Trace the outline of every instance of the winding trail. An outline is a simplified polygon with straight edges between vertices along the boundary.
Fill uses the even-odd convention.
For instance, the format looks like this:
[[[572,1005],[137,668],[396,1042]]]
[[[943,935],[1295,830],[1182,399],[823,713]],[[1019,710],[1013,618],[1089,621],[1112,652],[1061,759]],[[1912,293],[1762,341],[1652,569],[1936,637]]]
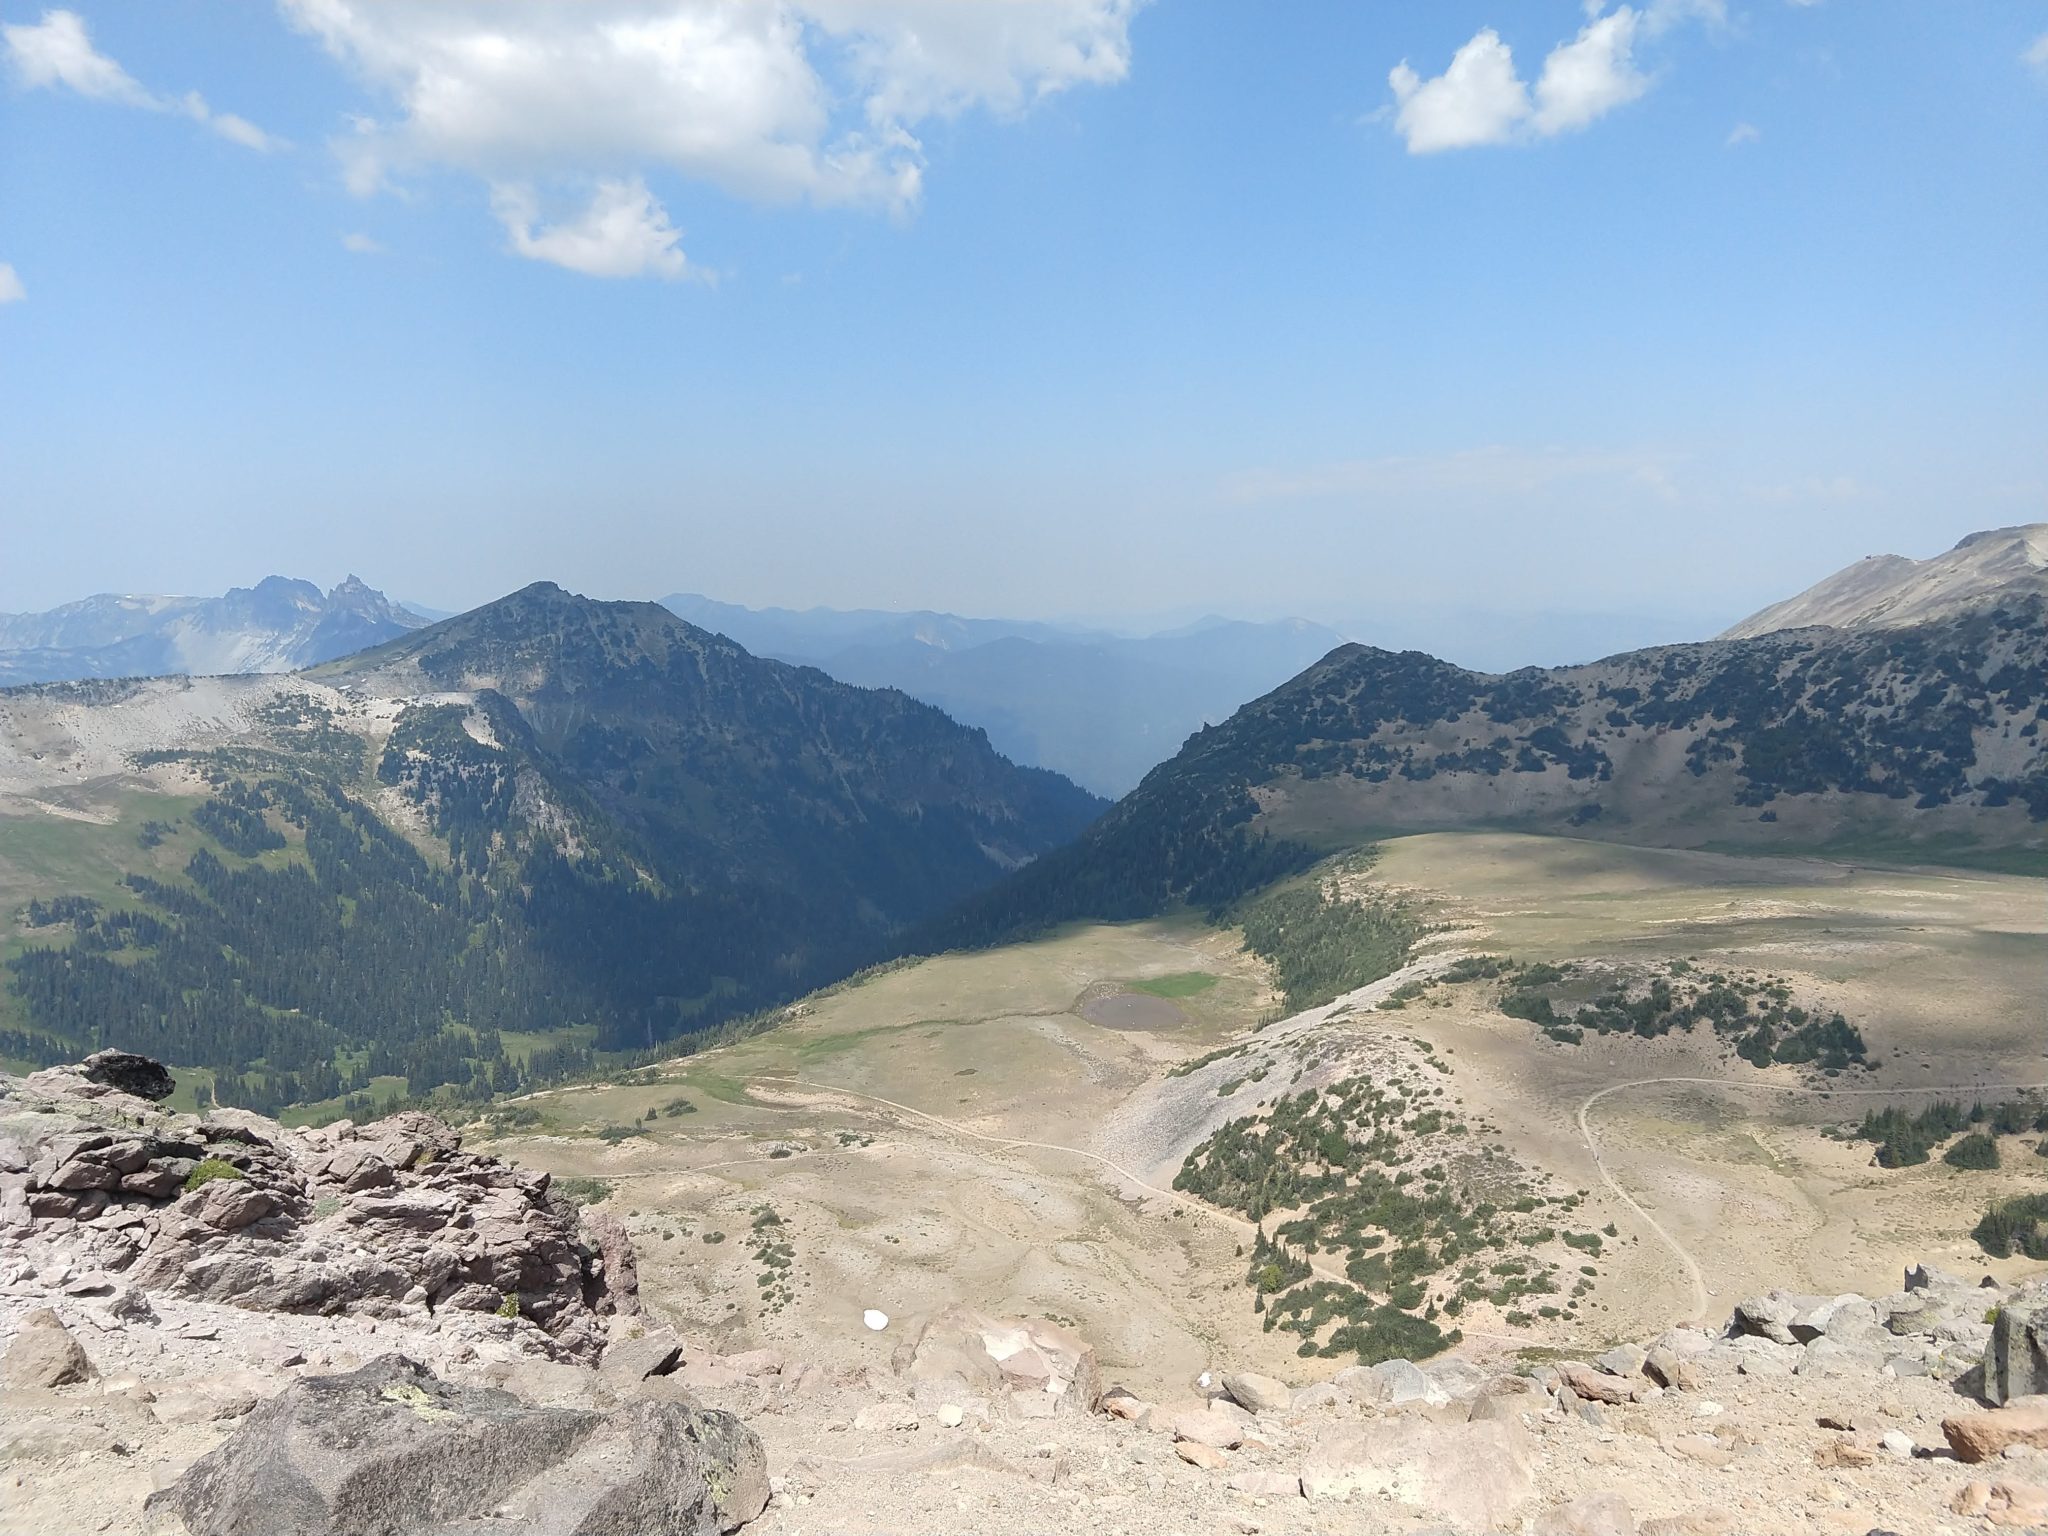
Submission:
[[[1985,1083],[1920,1085],[1886,1088],[1838,1088],[1695,1076],[1668,1076],[1629,1080],[1594,1091],[1579,1106],[1576,1117],[1579,1130],[1603,1184],[1674,1254],[1685,1272],[1693,1293],[1693,1321],[1706,1321],[1712,1294],[1694,1257],[1637,1199],[1628,1193],[1608,1169],[1592,1130],[1589,1117],[1594,1106],[1611,1095],[1633,1089],[1662,1085],[1688,1085],[1831,1097],[1898,1097],[1928,1093],[2004,1093],[2048,1090],[2048,1083]]]

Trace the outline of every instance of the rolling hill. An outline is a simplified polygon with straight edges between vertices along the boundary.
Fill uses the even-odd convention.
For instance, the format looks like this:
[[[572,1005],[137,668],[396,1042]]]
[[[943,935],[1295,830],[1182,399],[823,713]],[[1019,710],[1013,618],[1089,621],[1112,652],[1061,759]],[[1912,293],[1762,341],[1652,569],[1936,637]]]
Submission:
[[[1190,741],[1077,843],[964,906],[925,936],[934,947],[979,942],[1076,918],[1133,918],[1183,903],[1217,908],[1330,848],[1394,832],[1496,827],[1671,847],[1839,849],[1928,861],[2048,862],[2048,598],[2024,595],[1961,607],[1952,617],[1890,630],[1807,628],[1640,651],[1577,667],[1481,675],[1420,654],[1349,645]]]
[[[291,676],[72,683],[0,692],[0,812],[34,820],[38,839],[97,838],[99,887],[69,890],[33,869],[19,879],[30,900],[2,916],[14,1016],[0,1053],[30,1060],[110,1044],[213,1070],[236,1101],[265,1105],[331,1097],[385,1079],[499,1088],[529,1073],[697,1033],[825,984],[896,951],[898,934],[1079,833],[1103,804],[1055,774],[1011,765],[978,733],[899,693],[856,689],[809,670],[755,657],[651,604],[599,603],[542,584],[360,654]]]

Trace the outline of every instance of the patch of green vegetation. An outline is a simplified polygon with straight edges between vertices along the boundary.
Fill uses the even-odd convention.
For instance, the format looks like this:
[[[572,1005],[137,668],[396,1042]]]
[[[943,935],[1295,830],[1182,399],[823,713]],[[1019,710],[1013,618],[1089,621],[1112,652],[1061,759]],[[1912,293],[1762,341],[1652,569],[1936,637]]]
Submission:
[[[1691,969],[1644,976],[1615,975],[1592,996],[1571,1002],[1564,993],[1585,988],[1588,976],[1581,968],[1544,965],[1505,971],[1509,983],[1497,1006],[1503,1014],[1536,1024],[1547,1038],[1562,1044],[1578,1045],[1586,1034],[1630,1034],[1646,1040],[1705,1024],[1733,1045],[1737,1056],[1761,1068],[1775,1063],[1813,1065],[1832,1075],[1855,1065],[1873,1069],[1862,1034],[1837,1012],[1825,1018],[1793,1002],[1789,985],[1777,977],[1715,972],[1693,981]]]
[[[1201,1056],[1177,1064],[1168,1070],[1167,1077],[1183,1077],[1217,1061],[1242,1054],[1250,1048],[1247,1044],[1240,1043],[1215,1049]]]
[[[707,1097],[719,1102],[737,1105],[751,1105],[755,1103],[744,1084],[735,1079],[704,1068],[693,1068],[687,1075],[688,1083]]]
[[[1186,972],[1125,982],[1126,989],[1166,999],[1180,999],[1194,996],[1212,989],[1220,979],[1211,973],[1201,972]]]
[[[884,1024],[853,1030],[799,1037],[794,1040],[795,1052],[800,1063],[808,1065],[852,1053],[882,1036],[899,1035],[909,1029],[922,1027],[932,1021],[918,1021],[912,1024]]]
[[[1961,1137],[1945,1151],[1943,1159],[1947,1165],[1960,1169],[1978,1171],[1992,1170],[2000,1167],[2000,1158],[1997,1142],[1993,1137],[1982,1132],[1972,1132]]]
[[[1439,1322],[1481,1299],[1501,1307],[1559,1290],[1558,1266],[1526,1250],[1557,1242],[1558,1231],[1539,1217],[1546,1208],[1575,1209],[1578,1197],[1543,1198],[1507,1159],[1458,1142],[1468,1133],[1439,1086],[1360,1076],[1283,1097],[1256,1114],[1229,1122],[1193,1151],[1174,1180],[1174,1188],[1242,1213],[1259,1225],[1245,1276],[1267,1329],[1297,1332],[1302,1355],[1354,1354],[1365,1361],[1436,1353],[1459,1338]],[[1343,1285],[1315,1271],[1318,1254],[1342,1258]],[[1266,1220],[1285,1211],[1298,1213],[1267,1231]]]
[[[795,1243],[781,1217],[768,1204],[756,1207],[748,1238],[749,1251],[758,1268],[756,1281],[764,1311],[771,1314],[782,1311],[794,1300],[796,1288],[794,1269],[796,1254]]]
[[[520,1304],[516,1293],[506,1292],[494,1314],[502,1319],[516,1319],[521,1315]]]
[[[2036,1096],[2023,1096],[1988,1106],[1980,1100],[1966,1106],[1959,1100],[1938,1098],[1916,1113],[1897,1108],[1870,1111],[1850,1135],[1877,1146],[1876,1162],[1887,1169],[1923,1165],[1943,1142],[1973,1127],[1988,1127],[1990,1135],[1979,1133],[1962,1139],[1974,1143],[1958,1157],[1954,1146],[1943,1157],[1951,1165],[1964,1168],[1994,1168],[1999,1166],[1995,1136],[2048,1131],[2048,1107]],[[1989,1143],[1989,1154],[1980,1143]]]
[[[183,1186],[184,1192],[189,1193],[217,1180],[243,1181],[248,1176],[233,1164],[218,1156],[208,1156],[198,1161],[187,1175]]]
[[[1973,1229],[1972,1236],[1986,1253],[1996,1258],[2009,1258],[2016,1253],[2035,1261],[2048,1260],[2048,1199],[2048,1194],[2035,1194],[2004,1200],[1993,1205]]]
[[[1233,916],[1245,935],[1245,945],[1270,963],[1289,1012],[1315,1007],[1396,972],[1405,965],[1426,929],[1406,905],[1380,893],[1346,894],[1332,876],[1320,876],[1308,882],[1274,889],[1244,904]],[[1370,865],[1371,849],[1339,862],[1333,876],[1355,875]]]
[[[1378,1004],[1378,1011],[1401,1011],[1411,1002],[1419,999],[1429,991],[1431,983],[1423,978],[1405,983],[1396,989]]]
[[[600,1178],[579,1176],[553,1178],[549,1186],[549,1193],[571,1204],[581,1207],[599,1204],[610,1198],[614,1191],[613,1183]]]

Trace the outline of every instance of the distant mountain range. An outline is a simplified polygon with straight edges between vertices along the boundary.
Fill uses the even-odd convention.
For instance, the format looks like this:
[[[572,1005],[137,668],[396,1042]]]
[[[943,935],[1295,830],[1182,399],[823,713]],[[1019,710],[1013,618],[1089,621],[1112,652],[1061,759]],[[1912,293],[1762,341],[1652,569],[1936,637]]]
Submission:
[[[1218,723],[1245,701],[1276,687],[1344,642],[1336,631],[1303,620],[1257,623],[1210,618],[1180,629],[1138,638],[1041,622],[975,619],[934,612],[748,609],[693,594],[673,594],[662,604],[694,624],[726,635],[759,655],[810,665],[858,686],[897,688],[987,732],[994,747],[1015,760],[1051,769],[1106,797],[1122,795],[1201,727]]]
[[[1059,775],[1010,763],[976,731],[898,692],[863,689],[750,653],[649,603],[598,603],[544,583],[342,660],[292,675],[73,681],[0,691],[0,816],[35,817],[45,854],[69,836],[97,851],[51,864],[88,872],[97,895],[53,881],[26,910],[0,911],[0,952],[13,952],[0,996],[0,1057],[52,1060],[105,1044],[216,1070],[226,1100],[260,1108],[359,1091],[378,1078],[494,1089],[590,1060],[590,1049],[643,1050],[792,998],[898,952],[901,934],[1081,832],[1106,806]]]
[[[1819,625],[1859,631],[1918,624],[2033,597],[2048,597],[2048,522],[1973,533],[1943,555],[1921,561],[1890,554],[1869,557],[1829,577],[1799,595],[1766,608],[1725,632],[1721,639],[1749,638],[1774,631]]]
[[[1327,850],[1402,831],[1503,827],[1661,846],[1827,850],[1881,857],[2048,865],[2048,605],[2033,560],[2040,530],[2005,530],[1968,539],[1943,561],[1887,565],[1884,581],[1861,584],[1839,577],[1751,622],[1762,634],[1632,652],[1589,665],[1488,676],[1420,654],[1348,645],[1193,739],[1074,844],[1030,866],[927,933],[930,946],[986,941],[1072,919],[1138,917],[1181,903],[1218,908]],[[1852,627],[1769,628],[1767,614],[1804,621],[1825,612]]]
[[[38,614],[0,615],[0,686],[95,677],[232,674],[289,671],[345,655],[423,626],[428,620],[392,602],[353,575],[326,593],[310,582],[271,575],[255,585],[210,598],[100,594]]]

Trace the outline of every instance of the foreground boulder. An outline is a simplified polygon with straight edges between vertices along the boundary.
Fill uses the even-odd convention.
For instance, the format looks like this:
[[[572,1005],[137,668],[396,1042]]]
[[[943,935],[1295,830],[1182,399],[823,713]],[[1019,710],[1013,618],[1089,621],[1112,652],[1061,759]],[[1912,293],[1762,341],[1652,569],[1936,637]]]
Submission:
[[[88,1081],[116,1091],[154,1102],[169,1097],[176,1087],[172,1075],[162,1064],[139,1054],[110,1049],[93,1053],[80,1064],[79,1073]]]
[[[708,1536],[733,1531],[760,1513],[768,1496],[765,1459],[759,1440],[734,1417],[677,1400],[635,1402],[609,1413],[580,1408],[531,1406],[498,1389],[452,1386],[413,1361],[394,1354],[347,1374],[301,1379],[250,1414],[240,1429],[150,1502],[176,1512],[193,1536],[455,1536],[486,1529],[500,1536]]]
[[[910,1379],[919,1398],[958,1401],[975,1397],[1021,1417],[1092,1413],[1103,1393],[1094,1349],[1072,1332],[1046,1321],[998,1318],[955,1304],[936,1315],[921,1329],[897,1368]]]
[[[2048,1315],[2037,1305],[2011,1303],[1999,1308],[1983,1361],[1983,1389],[1985,1398],[1994,1404],[2003,1404],[2015,1398],[2048,1394]]]
[[[614,1222],[585,1227],[576,1208],[552,1197],[548,1175],[463,1151],[458,1134],[432,1116],[408,1111],[360,1127],[346,1122],[300,1131],[243,1111],[216,1109],[203,1118],[162,1108],[169,1073],[145,1057],[102,1051],[78,1066],[0,1079],[0,1245],[35,1269],[97,1271],[149,1292],[273,1312],[348,1313],[431,1325],[454,1318],[485,1318],[521,1350],[592,1361],[604,1344],[606,1317],[638,1309],[630,1241]]]
[[[84,1350],[68,1332],[55,1312],[45,1307],[31,1314],[0,1360],[0,1382],[10,1389],[45,1390],[82,1383],[96,1374]]]
[[[2025,1397],[1988,1411],[1956,1415],[1942,1420],[1942,1430],[1957,1458],[1966,1463],[1984,1463],[2014,1445],[2048,1450],[2048,1397]]]

